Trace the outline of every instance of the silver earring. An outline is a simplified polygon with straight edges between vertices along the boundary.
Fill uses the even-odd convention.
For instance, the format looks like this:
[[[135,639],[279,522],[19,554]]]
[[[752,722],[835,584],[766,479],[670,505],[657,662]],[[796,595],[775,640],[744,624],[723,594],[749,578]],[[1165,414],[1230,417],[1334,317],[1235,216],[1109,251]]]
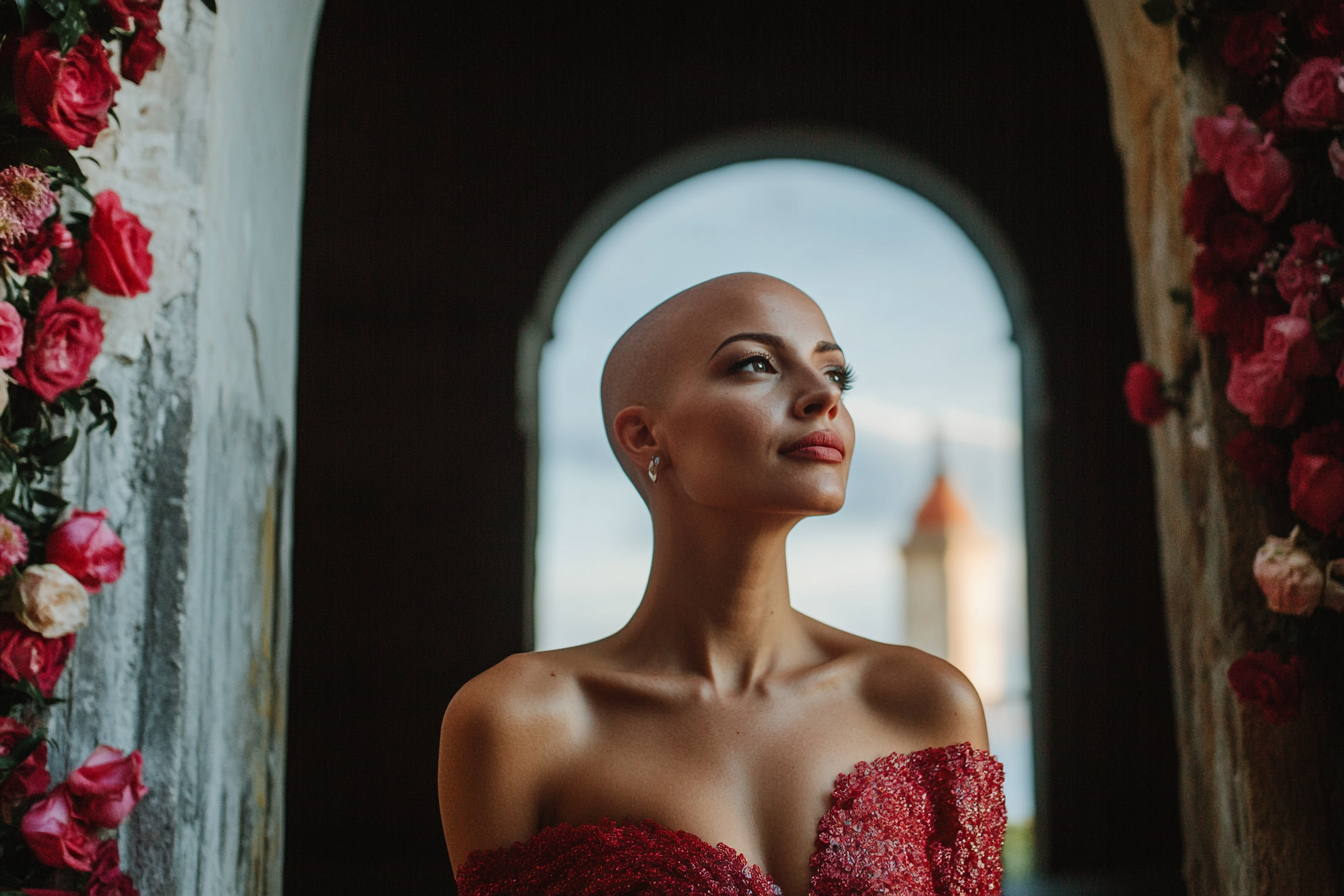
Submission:
[[[656,482],[660,463],[660,456],[654,456],[650,462],[648,468],[648,475],[651,482]]]

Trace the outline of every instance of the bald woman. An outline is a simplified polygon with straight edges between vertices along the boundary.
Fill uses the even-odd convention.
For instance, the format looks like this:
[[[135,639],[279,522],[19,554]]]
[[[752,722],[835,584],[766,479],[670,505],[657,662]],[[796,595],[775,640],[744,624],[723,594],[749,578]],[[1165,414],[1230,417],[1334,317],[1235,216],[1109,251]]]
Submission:
[[[612,450],[652,514],[655,551],[639,609],[622,629],[602,640],[574,648],[514,655],[464,685],[447,708],[440,735],[439,796],[447,848],[464,895],[506,893],[784,893],[998,893],[998,854],[1003,828],[1001,768],[989,754],[982,704],[968,680],[948,663],[911,648],[878,643],[825,625],[791,608],[785,554],[787,534],[805,517],[835,513],[842,507],[856,432],[842,399],[852,374],[819,306],[784,281],[758,274],[733,274],[692,287],[655,307],[621,337],[607,359],[600,385],[604,420]]]

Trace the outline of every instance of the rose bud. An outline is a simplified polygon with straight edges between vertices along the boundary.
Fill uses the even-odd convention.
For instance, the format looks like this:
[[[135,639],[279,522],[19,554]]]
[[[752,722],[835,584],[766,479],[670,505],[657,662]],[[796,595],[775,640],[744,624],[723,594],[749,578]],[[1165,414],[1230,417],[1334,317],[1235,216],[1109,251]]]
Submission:
[[[154,28],[140,27],[123,49],[121,63],[121,75],[135,84],[140,84],[147,72],[158,69],[162,62],[166,51],[157,38],[160,29]]]
[[[83,628],[88,623],[88,594],[83,585],[58,565],[48,563],[30,566],[23,570],[16,586],[13,600],[15,617],[31,630],[49,639],[62,637]]]
[[[1272,132],[1255,144],[1233,148],[1226,161],[1225,174],[1229,190],[1239,205],[1267,221],[1273,221],[1284,208],[1294,189],[1294,181],[1291,163],[1283,153],[1273,146]]]
[[[100,291],[110,296],[131,297],[148,291],[153,268],[153,258],[147,247],[152,235],[135,214],[123,210],[120,198],[114,191],[106,190],[97,195],[90,223],[90,238],[84,247],[84,260],[90,283]]]
[[[0,790],[0,802],[10,803],[45,794],[52,780],[46,766],[48,755],[47,745],[44,740],[16,767],[12,769]],[[0,715],[0,756],[10,757],[19,743],[32,737],[32,730],[11,717]]]
[[[99,844],[86,896],[140,896],[130,878],[122,872],[118,844],[115,839],[108,839]]]
[[[91,147],[100,133],[108,127],[108,117],[119,83],[108,62],[108,54],[100,40],[89,34],[83,35],[68,53],[62,55],[57,37],[45,29],[36,29],[20,37],[13,65],[15,95],[22,124],[51,134],[71,149],[82,146]]]
[[[32,851],[43,864],[56,868],[71,868],[78,871],[91,871],[97,843],[84,823],[74,816],[69,792],[66,784],[60,784],[44,799],[31,806],[23,818],[21,829],[24,837]]]
[[[142,758],[138,750],[126,756],[119,750],[106,746],[98,746],[81,767],[69,773],[67,780],[75,816],[103,828],[114,828],[121,824],[148,790],[141,781]]]
[[[78,580],[90,594],[97,593],[103,584],[110,584],[118,580],[124,570],[125,546],[106,523],[107,509],[94,512],[75,510],[69,519],[54,529],[48,539],[46,548],[48,562],[56,564]]]
[[[1135,422],[1146,425],[1155,425],[1164,419],[1168,411],[1168,406],[1163,395],[1163,378],[1161,372],[1153,365],[1143,362],[1133,362],[1127,370],[1124,386],[1124,391],[1130,415]]]
[[[1253,565],[1254,577],[1266,597],[1269,609],[1275,612],[1293,615],[1308,615],[1320,604],[1324,587],[1324,577],[1311,554],[1296,544],[1301,527],[1295,527],[1287,540],[1270,535],[1256,553]]]
[[[48,403],[55,402],[61,393],[80,386],[87,380],[89,368],[101,349],[104,331],[101,317],[97,309],[72,298],[58,299],[54,288],[40,303],[27,348],[12,374],[14,381],[30,389]]]
[[[1295,656],[1286,663],[1274,652],[1249,652],[1231,664],[1227,674],[1229,683],[1240,702],[1259,704],[1265,717],[1272,724],[1279,724],[1291,718],[1299,709],[1305,669],[1301,657]]]
[[[26,681],[32,684],[47,698],[51,697],[76,639],[74,634],[52,639],[45,638],[23,625],[11,613],[0,613],[0,672],[16,681]]]
[[[1242,109],[1235,105],[1229,105],[1224,116],[1202,116],[1195,119],[1193,130],[1198,153],[1211,172],[1222,172],[1230,156],[1238,154],[1261,140],[1259,128],[1247,119]]]

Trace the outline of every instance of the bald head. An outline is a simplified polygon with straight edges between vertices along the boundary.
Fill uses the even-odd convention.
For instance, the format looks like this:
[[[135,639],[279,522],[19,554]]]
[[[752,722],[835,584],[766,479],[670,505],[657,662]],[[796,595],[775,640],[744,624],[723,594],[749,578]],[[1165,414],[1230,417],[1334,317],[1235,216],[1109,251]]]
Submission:
[[[613,424],[617,414],[627,407],[640,406],[656,409],[663,405],[687,364],[695,361],[686,351],[715,319],[770,300],[804,300],[811,304],[811,299],[787,282],[759,273],[735,273],[715,278],[692,287],[660,303],[632,325],[615,344],[606,360],[601,380],[601,397],[604,425],[611,448],[640,493],[646,495],[647,482],[641,470],[636,470],[616,441]]]

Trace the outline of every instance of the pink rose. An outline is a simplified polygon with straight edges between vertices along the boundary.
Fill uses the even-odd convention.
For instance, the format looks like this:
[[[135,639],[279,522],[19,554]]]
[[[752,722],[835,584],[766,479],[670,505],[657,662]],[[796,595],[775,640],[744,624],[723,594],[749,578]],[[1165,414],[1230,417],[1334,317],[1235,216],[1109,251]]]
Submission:
[[[1230,686],[1241,703],[1259,704],[1267,721],[1274,725],[1291,719],[1300,706],[1305,668],[1301,657],[1294,656],[1286,663],[1274,652],[1249,652],[1230,665],[1227,674]]]
[[[1318,318],[1324,314],[1323,278],[1332,272],[1320,257],[1323,250],[1340,250],[1339,244],[1328,226],[1315,221],[1307,221],[1292,227],[1293,244],[1283,258],[1275,275],[1275,284],[1284,300],[1289,302],[1295,315],[1306,318]]]
[[[104,585],[117,581],[124,569],[125,548],[120,539],[105,522],[107,511],[103,509],[95,512],[76,510],[68,520],[54,529],[47,541],[47,561],[61,567],[79,581],[90,594],[96,593]]]
[[[0,789],[0,802],[10,803],[45,794],[52,780],[46,766],[48,757],[47,743],[43,741],[16,767],[12,769]],[[0,720],[0,756],[11,757],[20,743],[32,737],[30,729],[11,717],[3,716]]]
[[[1226,162],[1225,175],[1229,189],[1234,199],[1246,210],[1259,215],[1266,221],[1271,221],[1283,210],[1294,188],[1291,163],[1273,144],[1273,134],[1267,134],[1261,142],[1240,147],[1229,154]]]
[[[0,514],[0,577],[8,575],[16,565],[27,559],[29,546],[26,536],[21,527],[4,516]]]
[[[1340,62],[1329,57],[1317,57],[1306,62],[1287,86],[1283,100],[1284,110],[1291,124],[1300,128],[1312,130],[1324,129],[1344,117],[1344,99],[1339,90]]]
[[[0,302],[0,369],[8,370],[17,363],[22,352],[24,337],[24,322],[22,317],[14,306],[8,302]]]
[[[81,767],[68,774],[67,782],[75,816],[103,828],[114,828],[120,825],[148,790],[141,781],[142,758],[138,750],[126,756],[119,750],[106,746],[98,746]]]
[[[1330,534],[1344,534],[1344,466],[1344,423],[1338,421],[1310,430],[1297,438],[1293,445],[1293,456],[1288,475],[1291,508],[1296,515],[1314,528]]]
[[[1127,370],[1124,386],[1124,392],[1131,418],[1138,423],[1151,426],[1161,422],[1169,410],[1163,394],[1163,377],[1160,371],[1152,365],[1144,362],[1133,362]]]
[[[103,323],[97,309],[72,298],[58,299],[54,289],[41,301],[27,347],[19,365],[13,368],[13,380],[31,390],[48,403],[54,402],[61,393],[80,386],[87,380],[89,368],[101,349],[103,338]]]
[[[1260,141],[1259,127],[1247,119],[1242,109],[1235,105],[1228,105],[1224,116],[1203,116],[1196,118],[1193,127],[1197,150],[1209,170],[1213,172],[1222,172],[1230,155],[1236,155]]]
[[[1248,415],[1255,426],[1286,427],[1297,419],[1303,408],[1305,379],[1313,375],[1327,375],[1330,370],[1329,363],[1316,340],[1310,323],[1294,315],[1281,315],[1265,320],[1264,349],[1246,357],[1234,356],[1226,393],[1228,400],[1238,410]]]
[[[92,869],[98,843],[83,822],[73,815],[69,791],[66,784],[57,785],[47,797],[31,806],[23,818],[21,828],[24,837],[32,851],[42,863],[55,868],[68,868],[86,872]]]
[[[147,247],[152,235],[135,214],[123,210],[120,198],[114,191],[106,190],[96,196],[90,224],[90,237],[83,250],[86,268],[90,283],[101,292],[112,296],[131,297],[148,291],[153,268],[153,258]]]
[[[57,38],[47,29],[36,29],[18,38],[17,52],[13,65],[14,89],[22,124],[49,132],[71,150],[81,146],[91,147],[100,133],[107,128],[109,113],[120,85],[108,62],[107,53],[100,40],[89,34],[83,35],[68,54],[62,54]]]
[[[1293,615],[1308,615],[1320,604],[1324,587],[1324,576],[1310,553],[1297,545],[1301,527],[1295,527],[1287,539],[1269,536],[1257,552],[1253,564],[1253,574],[1267,601],[1268,608],[1274,612]]]

